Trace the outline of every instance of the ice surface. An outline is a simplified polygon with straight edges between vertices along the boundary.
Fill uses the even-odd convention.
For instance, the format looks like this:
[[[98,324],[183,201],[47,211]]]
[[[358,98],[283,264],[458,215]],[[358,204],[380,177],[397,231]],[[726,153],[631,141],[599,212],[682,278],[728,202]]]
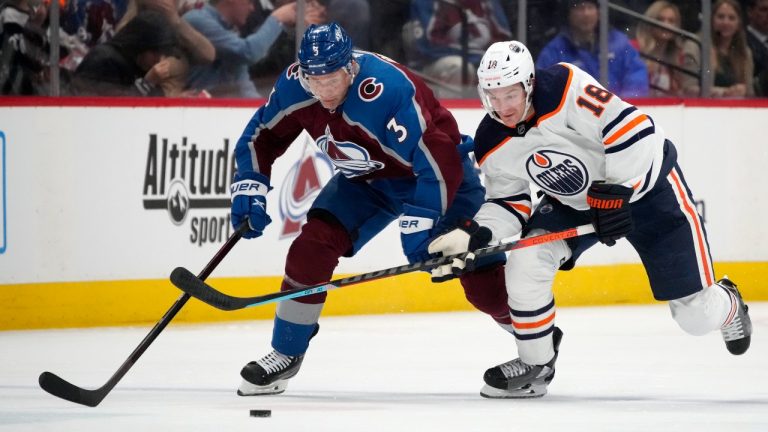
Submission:
[[[234,393],[240,381],[239,368],[267,352],[272,329],[269,321],[206,325],[170,325],[98,408],[88,408],[57,399],[37,387],[37,376],[46,369],[82,387],[93,388],[103,385],[152,327],[0,332],[0,431],[367,431],[531,431],[677,431],[768,431],[768,303],[750,304],[755,331],[750,351],[740,358],[728,354],[718,332],[697,338],[684,334],[672,320],[665,305],[559,309],[557,320],[565,334],[557,367],[557,375],[545,398],[528,400],[490,400],[479,397],[484,369],[516,357],[513,339],[479,312],[338,317],[321,318],[322,329],[312,345],[301,371],[282,396],[239,397]],[[249,418],[250,409],[271,409],[272,418]]]

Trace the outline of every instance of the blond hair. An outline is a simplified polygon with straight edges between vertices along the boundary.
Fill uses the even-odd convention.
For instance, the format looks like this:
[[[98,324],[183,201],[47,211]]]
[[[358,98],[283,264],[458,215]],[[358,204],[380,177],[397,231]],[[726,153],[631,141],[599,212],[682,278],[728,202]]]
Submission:
[[[655,52],[657,48],[657,41],[653,34],[653,30],[658,27],[644,22],[640,22],[637,27],[636,36],[641,53],[650,54]],[[675,15],[675,22],[673,25],[679,28],[682,20],[679,8],[674,4],[668,1],[660,0],[651,4],[644,13],[646,17],[658,20],[662,11],[669,9],[673,11]],[[677,64],[679,53],[682,47],[682,41],[680,37],[676,36],[664,49],[661,54],[663,60],[674,60]]]

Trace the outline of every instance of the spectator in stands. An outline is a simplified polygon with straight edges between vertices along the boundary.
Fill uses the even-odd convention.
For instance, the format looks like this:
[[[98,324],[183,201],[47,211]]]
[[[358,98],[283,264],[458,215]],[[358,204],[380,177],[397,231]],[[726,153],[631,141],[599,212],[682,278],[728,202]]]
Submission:
[[[406,61],[403,39],[403,28],[410,16],[410,0],[369,0],[370,6],[370,36],[371,46],[370,50],[376,52],[400,62],[405,63]],[[356,42],[354,38],[352,42]]]
[[[181,18],[182,12],[181,7],[185,7],[186,2],[181,6],[177,0],[130,0],[128,4],[126,12],[117,24],[117,31],[121,29],[136,15],[138,11],[147,10],[154,10],[163,14],[168,20],[177,34],[179,44],[189,55],[192,62],[205,64],[213,62],[215,55],[215,49],[212,43],[203,35],[196,30],[186,21]]]
[[[683,41],[678,35],[670,31],[642,22],[637,26],[636,37],[640,52],[646,56],[645,62],[648,71],[650,90],[650,96],[676,96],[682,94],[682,72],[674,67],[682,67],[683,61]],[[681,15],[677,6],[669,1],[661,0],[652,3],[645,12],[645,16],[656,20],[673,27],[680,28],[681,22]]]
[[[72,85],[72,92],[77,95],[108,96],[163,96],[159,83],[173,73],[173,62],[168,59],[177,48],[177,40],[168,20],[163,14],[153,11],[141,11],[120,30],[110,41],[93,47],[87,54],[74,73]]]
[[[527,31],[525,44],[528,48],[533,58],[537,58],[539,54],[547,42],[555,37],[560,30],[564,22],[564,18],[557,13],[552,12],[557,11],[562,0],[528,0],[527,7]],[[508,17],[512,26],[516,25],[515,21],[517,16],[517,5],[513,2],[509,2],[508,11]],[[517,38],[522,37],[517,30]]]
[[[215,97],[245,97],[254,98],[262,96],[258,92],[248,73],[248,67],[266,56],[269,49],[285,29],[295,24],[296,14],[296,4],[292,2],[276,8],[255,32],[244,37],[238,35],[238,30],[244,26],[249,15],[255,9],[251,0],[212,0],[202,8],[189,11],[183,17],[198,31],[207,37],[214,45],[216,52],[213,64],[202,66],[193,66],[190,73],[189,86],[194,89],[205,90]]]
[[[295,27],[288,27],[279,36],[269,49],[267,56],[249,66],[249,73],[260,94],[267,95],[286,66],[296,61],[296,54]],[[275,9],[288,3],[293,3],[297,0],[253,0],[254,10],[249,16],[244,26],[241,30],[241,34],[246,35],[253,33],[268,19]],[[327,22],[327,0],[308,0],[305,3],[304,20],[305,25],[315,24],[319,25]],[[353,1],[365,1],[363,0],[349,0]]]
[[[45,74],[48,63],[47,35],[43,26],[47,16],[47,6],[42,4],[32,7],[29,0],[9,0],[0,6],[0,94],[7,95],[32,95],[47,94]]]
[[[600,75],[598,32],[598,0],[587,1],[581,0],[571,0],[566,2],[568,23],[555,38],[550,41],[542,50],[536,62],[536,67],[543,68],[561,62],[573,63],[591,75],[604,80]],[[609,62],[608,67],[608,89],[623,98],[647,96],[649,87],[647,70],[637,51],[631,44],[627,36],[618,30],[610,29],[608,37]]]
[[[742,22],[741,8],[736,0],[718,0],[712,7],[711,27],[712,31],[711,52],[712,85],[711,97],[746,97],[754,94],[753,83],[753,66],[752,54],[746,40],[746,32]],[[691,70],[701,70],[701,51],[696,44],[686,43],[685,48],[684,67]],[[684,88],[685,94],[696,95],[700,94],[699,80],[685,80]]]
[[[461,85],[463,76],[470,78],[468,84],[473,86],[476,82],[476,69],[485,50],[493,43],[511,39],[511,30],[505,14],[498,0],[411,0],[411,21],[404,30],[406,49],[412,49],[409,60],[409,65],[440,82],[455,85]],[[462,14],[466,14],[468,29],[468,70],[462,75],[463,59],[461,53]]]
[[[125,12],[127,0],[68,0],[61,12],[61,27],[66,33],[77,36],[81,43],[89,48],[109,40],[113,37],[118,20]]]
[[[170,74],[158,84],[162,89],[165,96],[176,97],[190,95],[186,90],[190,66],[196,64],[204,65],[212,63],[215,58],[215,49],[212,43],[204,36],[196,30],[186,21],[181,18],[181,6],[177,0],[130,0],[125,13],[117,24],[117,31],[121,30],[140,11],[153,10],[164,15],[170,24],[177,37],[180,49],[176,55],[168,57],[170,64]],[[182,5],[188,5],[185,1]]]
[[[749,0],[747,3],[747,13],[748,19],[747,36],[748,44],[752,52],[753,58],[754,70],[753,74],[754,80],[755,95],[762,97],[768,96],[768,0]]]

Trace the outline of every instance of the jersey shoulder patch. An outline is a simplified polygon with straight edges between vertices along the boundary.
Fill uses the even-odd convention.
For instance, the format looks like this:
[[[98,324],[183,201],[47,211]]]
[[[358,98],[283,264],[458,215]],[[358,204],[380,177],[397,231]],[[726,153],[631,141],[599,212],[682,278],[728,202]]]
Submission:
[[[570,68],[560,64],[557,64],[550,67],[536,71],[535,80],[535,87],[533,99],[533,106],[538,118],[544,117],[558,110],[567,93],[573,72]]]

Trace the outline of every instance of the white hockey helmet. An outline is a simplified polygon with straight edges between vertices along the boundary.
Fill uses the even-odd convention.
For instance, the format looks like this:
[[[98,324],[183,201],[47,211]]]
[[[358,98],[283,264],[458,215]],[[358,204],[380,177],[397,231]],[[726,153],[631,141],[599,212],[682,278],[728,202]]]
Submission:
[[[477,72],[478,78],[478,93],[485,109],[492,118],[504,124],[493,108],[491,104],[486,90],[507,87],[521,82],[526,93],[526,103],[524,112],[520,121],[527,118],[532,101],[535,72],[534,63],[530,52],[523,43],[516,41],[506,41],[493,43],[486,51],[482,58]]]

